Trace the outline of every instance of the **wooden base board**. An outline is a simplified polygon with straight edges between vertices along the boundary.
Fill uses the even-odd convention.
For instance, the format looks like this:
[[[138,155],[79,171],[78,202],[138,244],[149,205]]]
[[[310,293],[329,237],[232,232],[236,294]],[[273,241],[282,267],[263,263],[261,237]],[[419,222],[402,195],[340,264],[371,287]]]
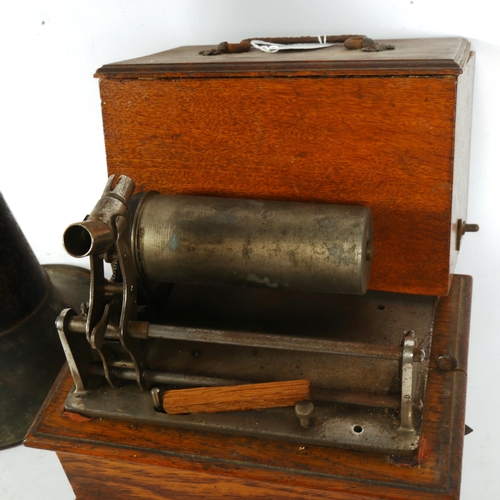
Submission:
[[[63,404],[72,383],[68,370],[63,369],[24,442],[28,446],[56,451],[79,500],[99,498],[114,499],[195,499],[247,498],[356,500],[365,499],[459,499],[464,428],[468,340],[472,281],[470,277],[456,275],[453,280],[450,294],[439,301],[436,314],[428,388],[426,397],[422,444],[415,465],[396,464],[389,456],[239,436],[233,436],[100,419],[74,421],[64,411]],[[457,370],[446,372],[438,370],[435,359],[445,353],[458,360]]]

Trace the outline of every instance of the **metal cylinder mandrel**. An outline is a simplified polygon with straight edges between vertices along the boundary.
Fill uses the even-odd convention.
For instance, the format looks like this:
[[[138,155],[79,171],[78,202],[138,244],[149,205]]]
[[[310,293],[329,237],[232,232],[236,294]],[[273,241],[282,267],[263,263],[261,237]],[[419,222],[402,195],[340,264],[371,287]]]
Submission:
[[[145,277],[154,281],[224,285],[242,285],[317,292],[359,294],[365,293],[368,285],[373,248],[372,221],[371,210],[367,207],[273,201],[257,201],[223,198],[174,195],[163,195],[152,192],[143,196],[136,211],[132,231],[132,246],[139,272]]]

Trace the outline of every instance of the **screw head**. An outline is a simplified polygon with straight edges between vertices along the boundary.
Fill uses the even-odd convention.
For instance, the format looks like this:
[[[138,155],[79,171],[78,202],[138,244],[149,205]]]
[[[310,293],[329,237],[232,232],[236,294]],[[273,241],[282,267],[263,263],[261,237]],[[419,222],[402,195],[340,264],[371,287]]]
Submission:
[[[308,401],[301,401],[295,405],[295,413],[298,418],[309,418],[313,413],[314,409],[314,405],[312,402]]]
[[[301,427],[305,429],[309,428],[310,424],[310,418],[314,411],[314,404],[309,401],[301,401],[295,405],[295,414],[299,419]]]
[[[437,357],[436,362],[437,365],[440,370],[446,372],[450,372],[456,370],[458,366],[458,362],[456,358],[448,354],[444,354]]]

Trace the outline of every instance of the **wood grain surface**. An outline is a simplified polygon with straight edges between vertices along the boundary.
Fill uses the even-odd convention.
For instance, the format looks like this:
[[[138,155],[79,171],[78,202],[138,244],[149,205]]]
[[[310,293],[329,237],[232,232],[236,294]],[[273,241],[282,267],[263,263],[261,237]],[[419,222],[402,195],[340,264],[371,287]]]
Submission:
[[[370,206],[373,210],[375,250],[369,289],[435,295],[447,295],[456,258],[456,238],[457,216],[466,212],[472,73],[470,68],[462,74],[440,74],[422,77],[394,76],[335,77],[318,72],[316,78],[296,77],[292,70],[286,77],[256,77],[244,72],[235,72],[232,77],[134,78],[101,77],[100,84],[108,166],[109,173],[126,174],[134,179],[140,190],[156,190],[167,193],[330,203]]]
[[[246,384],[235,386],[222,386],[172,390],[166,391],[163,397],[163,407],[167,414],[213,413],[294,406],[300,401],[311,401],[310,380],[293,380],[289,381]]]
[[[375,53],[348,50],[338,45],[320,50],[299,51],[295,50],[266,54],[258,50],[237,54],[226,54],[215,57],[203,57],[198,53],[214,46],[185,46],[128,60],[105,65],[96,71],[96,77],[133,78],[174,78],[241,77],[243,73],[247,76],[275,77],[280,76],[353,76],[383,76],[410,75],[414,76],[445,75],[459,75],[469,56],[470,44],[466,39],[457,37],[442,38],[379,40],[376,42],[395,45],[395,50]]]
[[[389,456],[278,441],[179,429],[98,418],[88,422],[75,422],[63,416],[63,403],[72,383],[68,370],[63,370],[26,439],[27,446],[57,451],[78,499],[104,498],[108,499],[135,498],[156,499],[219,498],[358,499],[421,499],[434,500],[459,498],[464,428],[468,341],[472,279],[466,276],[455,276],[449,296],[439,300],[435,320],[428,387],[425,403],[423,431],[425,445],[414,466],[398,466]],[[456,371],[441,372],[434,361],[440,354],[450,354],[458,360]]]

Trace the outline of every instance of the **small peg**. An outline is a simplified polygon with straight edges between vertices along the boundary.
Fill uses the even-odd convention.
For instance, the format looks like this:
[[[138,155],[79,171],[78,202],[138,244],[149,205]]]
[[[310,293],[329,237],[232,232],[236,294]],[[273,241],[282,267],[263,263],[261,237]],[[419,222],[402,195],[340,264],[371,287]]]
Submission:
[[[151,393],[153,401],[153,403],[155,411],[160,412],[164,412],[163,406],[161,402],[161,390],[156,387],[151,389]]]
[[[461,219],[458,219],[457,230],[457,235],[456,250],[458,251],[460,250],[461,240],[463,236],[466,232],[478,232],[480,228],[478,224],[469,224],[465,221]]]
[[[314,404],[309,401],[301,401],[295,405],[295,414],[300,421],[300,425],[304,428],[308,428],[310,425],[310,418],[314,411]]]

